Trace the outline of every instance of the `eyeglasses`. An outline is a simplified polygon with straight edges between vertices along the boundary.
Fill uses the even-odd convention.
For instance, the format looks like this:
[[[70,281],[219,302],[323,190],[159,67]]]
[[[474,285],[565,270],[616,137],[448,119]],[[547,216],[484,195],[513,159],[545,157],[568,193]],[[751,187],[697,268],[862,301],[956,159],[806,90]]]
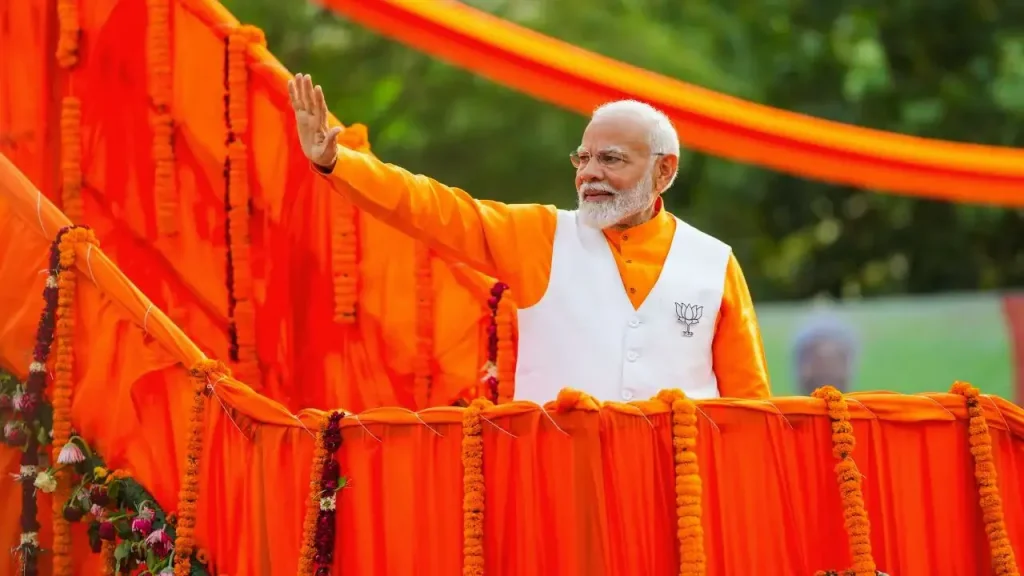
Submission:
[[[600,152],[593,156],[593,157],[601,167],[610,170],[615,170],[629,163],[626,157],[620,154],[613,152]],[[588,165],[593,155],[588,152],[576,150],[570,153],[570,159],[573,166],[578,169]],[[662,156],[666,153],[654,153],[650,156]]]

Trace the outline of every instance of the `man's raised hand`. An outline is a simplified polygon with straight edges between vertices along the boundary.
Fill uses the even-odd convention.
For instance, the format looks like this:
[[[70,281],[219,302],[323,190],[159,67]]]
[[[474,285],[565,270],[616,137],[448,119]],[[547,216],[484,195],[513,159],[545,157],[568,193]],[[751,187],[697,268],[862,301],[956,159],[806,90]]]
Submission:
[[[336,160],[336,143],[338,135],[345,129],[341,127],[328,127],[328,111],[320,85],[314,87],[309,75],[297,74],[293,79],[289,80],[288,87],[291,104],[295,113],[297,129],[301,147],[307,158],[314,163],[325,168],[333,166]]]

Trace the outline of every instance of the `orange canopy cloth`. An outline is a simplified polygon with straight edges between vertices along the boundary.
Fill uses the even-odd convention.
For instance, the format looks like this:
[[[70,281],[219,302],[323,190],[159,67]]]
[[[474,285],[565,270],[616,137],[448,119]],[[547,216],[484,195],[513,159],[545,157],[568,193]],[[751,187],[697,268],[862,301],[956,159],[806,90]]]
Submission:
[[[490,575],[677,573],[671,419],[661,401],[556,409],[515,402],[483,411],[486,573]],[[848,566],[849,559],[824,402],[808,398],[699,401],[697,451],[703,488],[703,523],[709,575],[733,575],[771,568],[781,574],[811,574],[817,569]],[[80,250],[77,261],[75,390],[72,411],[74,426],[102,452],[111,467],[128,469],[169,510],[175,510],[191,393],[185,367],[203,355],[97,248]],[[885,573],[913,576],[991,572],[971,459],[963,397],[948,394],[906,395],[873,393],[848,396],[876,561]],[[462,562],[462,408],[436,408],[415,413],[399,408],[383,408],[344,418],[340,463],[351,484],[339,496],[338,538],[334,564],[336,574],[452,575]],[[304,510],[308,497],[314,426],[323,414],[307,410],[295,415],[230,378],[217,379],[205,420],[197,535],[217,574],[291,574],[297,565]],[[24,375],[41,304],[42,269],[51,235],[70,222],[0,155],[0,364]],[[990,426],[1009,536],[1018,552],[1024,548],[1024,431],[1024,410],[996,397],[981,397],[984,416]],[[80,573],[99,571],[81,530],[73,538]],[[0,515],[0,542],[12,546],[18,539],[17,514]],[[0,483],[0,502],[14,502],[18,484]],[[16,466],[16,452],[4,447],[0,460],[7,472]],[[8,556],[2,555],[1,573],[14,573]]]
[[[628,98],[649,102],[670,116],[687,145],[710,154],[775,169],[811,179],[958,202],[1024,206],[1024,151],[911,137],[827,121],[740,100],[618,62],[515,25],[455,1],[381,0],[318,0],[324,5],[386,36],[539,99],[588,115],[599,105],[612,100]]]

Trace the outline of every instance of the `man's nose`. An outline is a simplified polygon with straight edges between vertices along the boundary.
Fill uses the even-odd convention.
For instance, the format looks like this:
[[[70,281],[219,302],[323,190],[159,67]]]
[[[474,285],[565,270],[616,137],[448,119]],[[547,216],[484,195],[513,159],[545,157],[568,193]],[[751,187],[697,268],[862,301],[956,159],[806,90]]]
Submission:
[[[581,180],[591,182],[601,180],[603,176],[602,172],[598,163],[592,160],[580,167],[579,172]]]

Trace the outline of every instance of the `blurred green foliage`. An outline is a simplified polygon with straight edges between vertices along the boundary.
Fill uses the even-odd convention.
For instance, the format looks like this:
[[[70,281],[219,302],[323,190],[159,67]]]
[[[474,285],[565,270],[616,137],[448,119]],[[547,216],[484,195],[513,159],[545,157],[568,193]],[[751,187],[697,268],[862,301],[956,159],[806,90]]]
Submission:
[[[769,105],[849,123],[922,136],[1007,146],[1024,145],[1024,3],[978,0],[470,0],[469,4],[576,45],[679,79]],[[666,198],[672,212],[732,244],[758,301],[825,296],[856,298],[883,294],[1000,289],[1024,284],[1024,211],[923,201],[816,183],[693,153],[683,157],[683,173]],[[375,152],[385,160],[463,188],[480,198],[573,205],[575,198],[567,152],[577,145],[587,119],[532,99],[405,48],[311,4],[297,0],[228,0],[226,4],[241,20],[264,28],[271,49],[290,70],[310,73],[324,87],[332,111],[344,121],[368,124]]]

